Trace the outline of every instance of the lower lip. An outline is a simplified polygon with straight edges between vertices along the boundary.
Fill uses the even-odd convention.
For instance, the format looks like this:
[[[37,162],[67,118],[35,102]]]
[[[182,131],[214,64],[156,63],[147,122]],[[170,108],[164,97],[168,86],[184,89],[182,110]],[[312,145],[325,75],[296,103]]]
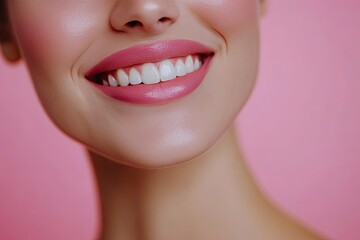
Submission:
[[[209,69],[212,57],[208,57],[205,61],[201,68],[194,72],[187,75],[181,77],[177,77],[176,79],[156,84],[147,85],[143,84],[131,86],[123,87],[113,87],[105,86],[90,82],[103,93],[108,96],[119,101],[128,103],[137,104],[160,104],[170,102],[186,96],[193,92],[203,81]]]

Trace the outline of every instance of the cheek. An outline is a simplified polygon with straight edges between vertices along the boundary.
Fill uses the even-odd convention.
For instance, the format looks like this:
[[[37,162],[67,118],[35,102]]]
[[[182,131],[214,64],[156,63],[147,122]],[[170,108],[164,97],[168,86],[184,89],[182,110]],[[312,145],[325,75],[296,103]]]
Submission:
[[[80,3],[82,2],[70,4],[70,2],[62,5],[60,3],[49,3],[39,4],[21,1],[16,0],[8,5],[15,35],[17,39],[23,55],[27,62],[31,64],[30,70],[48,69],[46,66],[50,65],[55,66],[64,66],[68,67],[74,62],[76,57],[87,45],[90,29],[94,28],[96,16],[92,9],[94,9],[92,1],[84,1],[88,4]]]
[[[79,101],[83,93],[80,88],[73,87],[78,73],[79,58],[93,42],[99,34],[99,26],[103,24],[106,13],[102,8],[104,0],[88,0],[76,1],[72,0],[56,1],[37,1],[9,0],[9,11],[14,32],[20,47],[23,56],[26,62],[39,98],[46,111],[52,120],[62,129],[64,129],[68,132],[79,132],[83,128],[81,124],[81,118],[77,117],[75,122],[70,120],[79,115],[76,108],[68,106],[73,106],[75,101],[79,102],[78,107],[84,102]]]
[[[238,29],[245,25],[247,25],[252,22],[258,18],[258,0],[196,0],[194,5],[196,10],[199,15],[203,17],[215,30],[221,31],[222,34],[230,33],[234,32],[234,29]]]

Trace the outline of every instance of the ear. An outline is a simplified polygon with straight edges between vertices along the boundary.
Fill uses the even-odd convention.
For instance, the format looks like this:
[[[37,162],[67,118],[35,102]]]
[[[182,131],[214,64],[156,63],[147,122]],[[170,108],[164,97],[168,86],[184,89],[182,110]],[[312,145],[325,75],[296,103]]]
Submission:
[[[266,15],[268,8],[268,0],[259,0],[259,6],[260,16],[262,17]]]
[[[15,62],[19,60],[20,60],[21,56],[18,46],[14,37],[12,33],[10,23],[8,19],[5,3],[3,0],[0,0],[0,46],[4,57],[10,62]]]

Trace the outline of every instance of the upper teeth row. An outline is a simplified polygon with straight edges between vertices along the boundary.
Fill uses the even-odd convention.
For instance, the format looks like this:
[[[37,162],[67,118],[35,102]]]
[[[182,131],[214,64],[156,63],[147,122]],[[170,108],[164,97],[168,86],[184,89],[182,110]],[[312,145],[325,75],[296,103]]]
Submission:
[[[141,74],[136,67],[131,67],[129,73],[126,73],[124,69],[119,69],[112,73],[107,74],[102,78],[102,82],[104,86],[111,86],[115,87],[120,86],[137,85],[142,83],[145,84],[155,84],[160,82],[172,80],[179,76],[183,76],[187,74],[191,73],[197,70],[201,67],[202,63],[197,56],[194,57],[190,55],[186,57],[185,62],[181,59],[176,60],[175,66],[170,59],[162,61],[157,64],[153,63],[146,63],[141,66]]]

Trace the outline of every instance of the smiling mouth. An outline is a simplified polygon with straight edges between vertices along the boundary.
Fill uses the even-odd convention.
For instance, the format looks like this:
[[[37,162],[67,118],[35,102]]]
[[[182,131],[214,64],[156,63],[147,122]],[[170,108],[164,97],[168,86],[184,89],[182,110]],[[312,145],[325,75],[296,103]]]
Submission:
[[[138,45],[121,50],[105,58],[87,72],[85,76],[94,88],[98,90],[106,96],[124,103],[137,104],[161,104],[171,102],[186,96],[193,92],[198,88],[205,78],[209,70],[212,60],[215,55],[214,50],[198,42],[180,39],[178,40],[166,40],[143,45]]]
[[[151,85],[174,80],[186,76],[199,70],[207,59],[213,56],[213,52],[208,54],[196,54],[183,57],[171,58],[153,63],[147,63],[135,65],[132,66],[119,68],[114,70],[100,73],[88,78],[92,82],[100,85],[112,87],[122,87],[133,86],[142,84],[147,85]]]

